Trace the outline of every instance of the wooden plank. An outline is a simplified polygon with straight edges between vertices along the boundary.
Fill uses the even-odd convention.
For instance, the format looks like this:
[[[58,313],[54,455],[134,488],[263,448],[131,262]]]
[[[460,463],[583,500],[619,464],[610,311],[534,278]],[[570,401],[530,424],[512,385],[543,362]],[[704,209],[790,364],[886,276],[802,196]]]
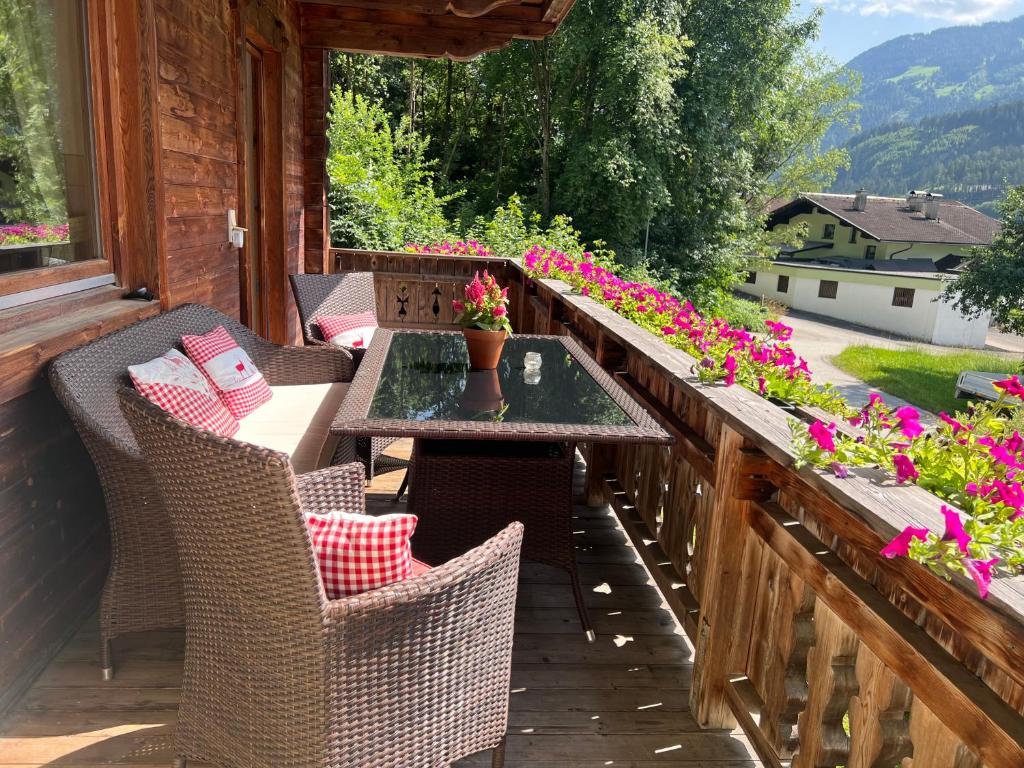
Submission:
[[[703,479],[711,482],[714,478],[714,448],[688,425],[627,373],[615,375],[615,380],[648,410],[665,430],[674,436],[677,442],[675,448],[681,452],[688,463],[693,466]]]
[[[28,392],[41,384],[43,371],[47,363],[60,353],[143,318],[156,314],[160,308],[154,304],[118,300],[92,307],[88,307],[0,335],[0,403],[6,402]]]
[[[857,636],[882,662],[907,683],[915,695],[989,765],[1024,765],[1024,719],[953,658],[920,628],[889,603],[777,505],[769,502],[754,508],[751,517],[751,528],[813,588],[818,598],[848,626],[857,627]]]

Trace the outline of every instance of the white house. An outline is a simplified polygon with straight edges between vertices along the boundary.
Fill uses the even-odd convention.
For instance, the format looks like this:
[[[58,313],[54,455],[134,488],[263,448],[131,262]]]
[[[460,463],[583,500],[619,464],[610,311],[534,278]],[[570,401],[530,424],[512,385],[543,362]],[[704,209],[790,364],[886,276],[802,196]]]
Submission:
[[[874,197],[860,191],[856,195],[800,194],[796,199],[774,207],[768,223],[772,229],[788,224],[805,223],[809,234],[800,249],[784,249],[768,267],[751,269],[738,289],[747,294],[767,298],[793,308],[854,323],[935,344],[971,347],[984,347],[990,316],[966,317],[938,297],[973,247],[991,244],[999,225],[996,220],[962,203],[926,193],[912,193],[905,198]]]

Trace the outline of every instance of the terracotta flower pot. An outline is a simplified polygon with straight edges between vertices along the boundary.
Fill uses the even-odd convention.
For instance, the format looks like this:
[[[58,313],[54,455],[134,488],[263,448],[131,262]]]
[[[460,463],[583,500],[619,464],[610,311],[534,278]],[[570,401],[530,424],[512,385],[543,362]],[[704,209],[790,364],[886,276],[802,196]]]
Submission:
[[[496,369],[501,357],[501,353],[508,334],[504,331],[491,331],[472,328],[463,328],[471,369],[480,370]]]

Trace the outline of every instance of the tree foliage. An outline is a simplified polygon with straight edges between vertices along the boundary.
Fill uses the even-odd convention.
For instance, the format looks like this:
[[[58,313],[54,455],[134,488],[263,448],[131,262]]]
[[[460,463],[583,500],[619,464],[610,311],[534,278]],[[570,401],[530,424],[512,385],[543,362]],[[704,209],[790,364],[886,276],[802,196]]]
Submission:
[[[1015,333],[1024,335],[1024,185],[1009,189],[1005,199],[999,204],[1002,226],[991,247],[975,249],[967,267],[955,281],[948,285],[943,295],[945,299],[953,301],[956,307],[966,314],[975,316],[985,311],[991,311],[994,322]]]
[[[367,249],[398,249],[407,242],[442,239],[448,234],[449,226],[443,209],[455,196],[440,197],[434,192],[432,165],[425,157],[429,138],[413,132],[408,118],[402,118],[393,130],[386,112],[380,105],[371,103],[363,96],[354,96],[338,88],[333,92],[331,119],[328,134],[330,145],[327,168],[330,181],[331,235],[335,242]]]
[[[793,0],[770,0],[739,4],[726,0],[579,0],[556,35],[541,41],[521,41],[467,63],[334,56],[333,78],[349,90],[356,105],[364,95],[384,110],[372,120],[379,129],[386,120],[396,135],[408,132],[424,140],[422,158],[455,231],[464,234],[516,195],[516,205],[539,214],[533,225],[542,230],[568,220],[589,239],[618,254],[619,261],[660,275],[705,307],[720,302],[736,279],[740,256],[768,252],[773,243],[763,230],[763,206],[768,197],[800,187],[821,188],[846,159],[843,150],[822,151],[821,138],[833,122],[849,120],[855,81],[824,59],[807,54],[807,42],[816,34],[818,17],[796,18]],[[343,221],[334,230],[340,244],[358,245],[361,225]],[[331,132],[350,147],[345,154],[358,158],[350,137]]]
[[[61,115],[56,67],[57,58],[54,14],[58,12],[51,4],[17,0],[3,0],[0,4],[0,126],[0,206],[4,208],[3,218],[9,221],[27,220],[38,223],[60,224],[67,221],[65,189],[66,185],[61,136]]]

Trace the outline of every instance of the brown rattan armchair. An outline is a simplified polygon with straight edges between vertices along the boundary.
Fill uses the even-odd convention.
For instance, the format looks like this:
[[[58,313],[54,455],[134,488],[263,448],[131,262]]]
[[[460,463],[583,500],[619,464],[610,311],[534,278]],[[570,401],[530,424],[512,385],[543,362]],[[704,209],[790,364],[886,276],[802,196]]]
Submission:
[[[319,318],[334,315],[347,315],[376,311],[376,298],[373,272],[354,272],[335,274],[292,274],[290,278],[306,344],[314,346],[330,346],[321,333],[318,323]],[[364,461],[368,479],[372,482],[376,474],[408,468],[408,462],[400,458],[388,456],[382,452],[394,442],[394,438],[376,437],[364,437],[357,440],[359,457]],[[352,355],[357,367],[364,353],[365,349],[347,349]]]
[[[60,355],[50,366],[50,380],[58,397],[68,411],[95,464],[103,491],[111,530],[111,563],[100,605],[101,664],[104,680],[113,677],[111,640],[126,633],[181,627],[184,623],[177,552],[165,510],[156,494],[153,477],[123,416],[116,393],[128,366],[149,360],[178,345],[183,334],[202,334],[222,324],[246,351],[271,385],[305,384],[351,381],[354,361],[341,349],[278,346],[262,339],[231,318],[211,308],[188,304],[132,325]],[[346,443],[334,461],[348,461],[354,457],[350,443]]]
[[[304,512],[364,511],[362,466],[353,463],[295,477],[286,455],[213,435],[185,425],[126,387],[120,393],[123,411],[157,480],[179,547],[185,598],[186,632],[185,666],[176,740],[179,766],[192,759],[248,768],[288,768],[370,766],[377,768],[435,768],[487,749],[495,749],[493,765],[501,766],[507,718],[514,616],[522,526],[517,522],[467,554],[403,582],[340,600],[327,600],[304,526]]]

